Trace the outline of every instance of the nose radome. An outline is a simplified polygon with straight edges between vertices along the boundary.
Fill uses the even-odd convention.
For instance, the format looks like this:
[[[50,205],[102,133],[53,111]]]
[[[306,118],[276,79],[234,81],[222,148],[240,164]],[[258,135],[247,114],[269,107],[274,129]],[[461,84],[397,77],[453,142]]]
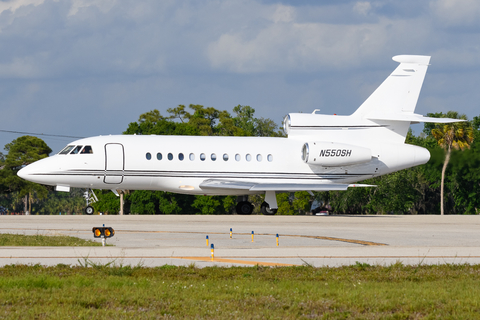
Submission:
[[[28,180],[30,179],[28,179],[30,172],[30,171],[28,167],[28,166],[23,167],[25,168],[20,169],[17,173],[18,176],[23,179]]]
[[[39,162],[42,160],[35,162],[24,167],[17,172],[17,175],[21,178],[26,180],[29,181],[37,183],[43,183],[41,176],[36,175],[44,170],[41,170],[43,166],[39,165]]]

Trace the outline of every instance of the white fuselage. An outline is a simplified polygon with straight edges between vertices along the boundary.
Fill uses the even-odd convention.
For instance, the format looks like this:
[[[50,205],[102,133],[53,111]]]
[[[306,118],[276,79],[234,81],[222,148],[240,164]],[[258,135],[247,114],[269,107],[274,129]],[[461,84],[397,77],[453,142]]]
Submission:
[[[429,160],[429,153],[425,149],[409,145],[380,143],[361,145],[372,149],[372,158],[366,163],[344,166],[329,167],[307,164],[302,158],[303,139],[284,138],[235,137],[111,135],[82,139],[71,143],[72,146],[91,146],[92,153],[80,154],[58,154],[31,164],[20,171],[20,176],[37,183],[62,187],[74,187],[98,189],[147,190],[160,190],[188,194],[207,194],[228,195],[251,194],[260,192],[230,189],[201,189],[200,184],[206,180],[211,179],[281,185],[348,184],[424,163]]]

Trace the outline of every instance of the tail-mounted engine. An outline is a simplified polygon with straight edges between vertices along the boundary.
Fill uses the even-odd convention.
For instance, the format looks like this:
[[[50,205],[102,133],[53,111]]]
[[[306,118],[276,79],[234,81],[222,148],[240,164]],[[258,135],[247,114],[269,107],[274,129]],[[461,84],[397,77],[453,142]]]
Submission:
[[[302,151],[302,159],[308,164],[329,167],[335,167],[346,166],[368,162],[372,159],[372,154],[370,149],[352,145],[330,142],[308,142],[304,144]]]

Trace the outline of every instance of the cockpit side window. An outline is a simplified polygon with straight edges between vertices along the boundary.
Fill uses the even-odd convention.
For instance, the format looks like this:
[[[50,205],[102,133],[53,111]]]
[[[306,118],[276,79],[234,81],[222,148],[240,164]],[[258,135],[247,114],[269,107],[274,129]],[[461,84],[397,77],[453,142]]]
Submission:
[[[80,149],[81,150],[83,146],[79,145],[80,146],[76,146],[70,154],[76,154],[80,153]]]
[[[92,147],[87,145],[88,146],[85,146],[81,152],[81,154],[92,154],[93,152],[93,151]]]
[[[58,153],[61,154],[62,154],[62,155],[70,153],[70,151],[76,146],[72,145],[67,145],[69,146],[66,146],[63,150]]]

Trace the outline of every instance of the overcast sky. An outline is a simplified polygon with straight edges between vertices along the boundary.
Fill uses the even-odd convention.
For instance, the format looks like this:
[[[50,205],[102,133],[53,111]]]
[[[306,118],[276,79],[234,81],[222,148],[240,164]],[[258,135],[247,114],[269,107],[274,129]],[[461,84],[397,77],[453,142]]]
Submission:
[[[182,104],[199,104],[231,112],[235,105],[249,105],[255,109],[257,117],[271,118],[280,125],[284,115],[290,112],[310,112],[318,107],[325,114],[351,114],[398,65],[390,57],[400,54],[432,55],[431,62],[416,111],[421,114],[452,110],[464,113],[470,118],[479,115],[480,84],[480,0],[404,0],[400,1],[298,0],[187,1],[177,0],[0,0],[0,96],[1,106],[0,129],[82,137],[121,133],[142,113],[155,109],[167,116],[166,109]],[[73,139],[43,137],[55,153]],[[0,132],[1,147],[21,135]]]

